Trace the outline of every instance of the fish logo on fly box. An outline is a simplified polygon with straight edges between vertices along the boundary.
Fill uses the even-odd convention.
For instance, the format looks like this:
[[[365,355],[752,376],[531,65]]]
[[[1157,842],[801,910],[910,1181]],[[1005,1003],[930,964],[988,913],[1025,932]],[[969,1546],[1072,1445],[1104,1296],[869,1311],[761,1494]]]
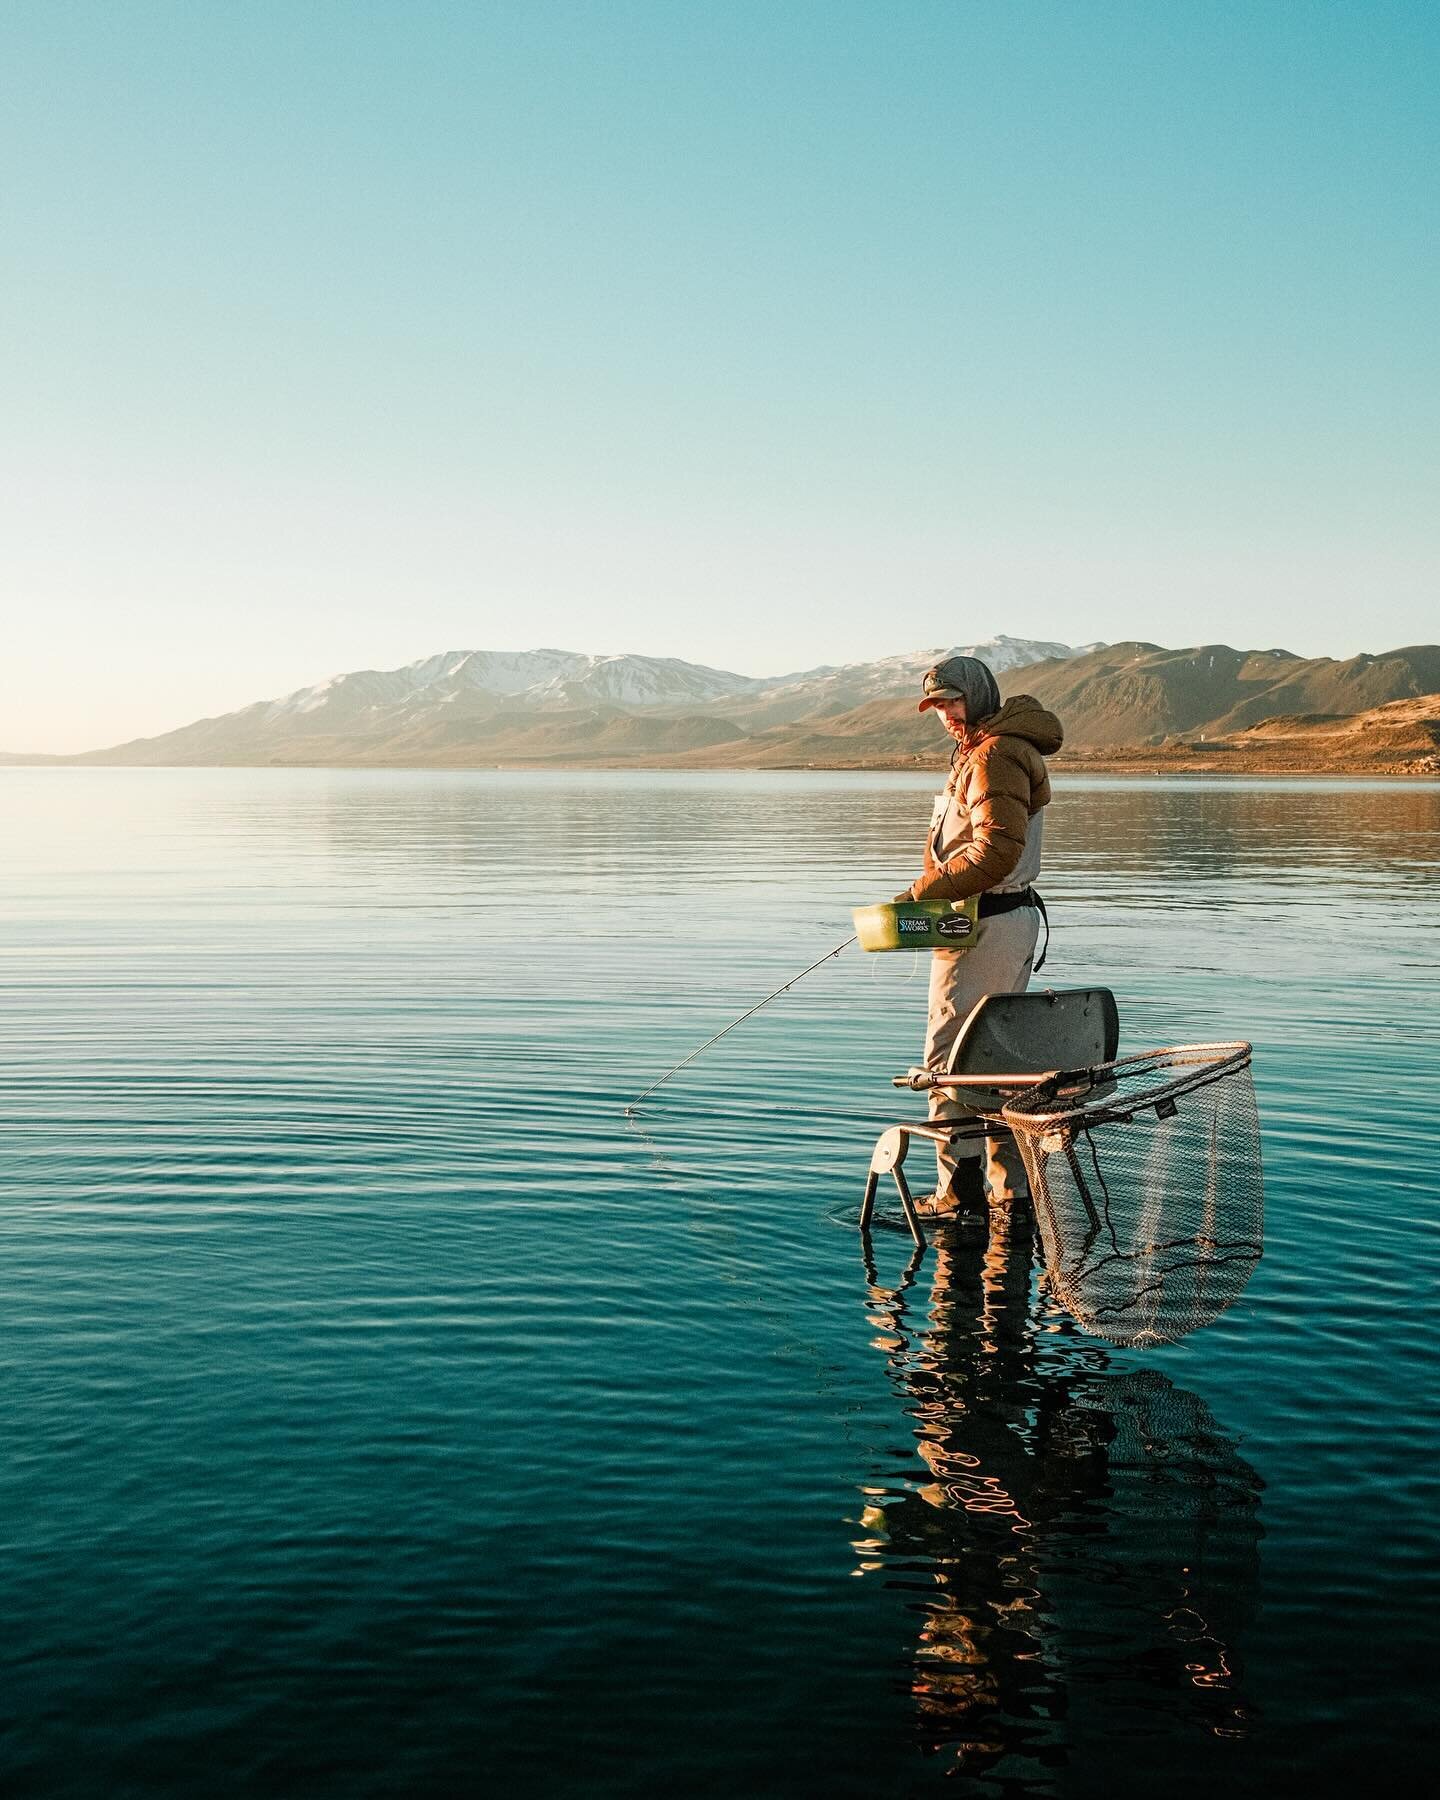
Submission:
[[[975,921],[967,915],[959,914],[952,917],[942,919],[936,922],[935,929],[938,936],[951,940],[964,940],[972,935],[976,927]]]

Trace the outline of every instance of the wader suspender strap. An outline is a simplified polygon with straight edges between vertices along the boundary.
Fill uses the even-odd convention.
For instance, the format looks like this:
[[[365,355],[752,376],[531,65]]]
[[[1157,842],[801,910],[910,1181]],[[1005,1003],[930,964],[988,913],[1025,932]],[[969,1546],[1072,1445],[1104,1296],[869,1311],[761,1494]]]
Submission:
[[[952,756],[952,770],[942,791],[942,804],[938,806],[933,820],[929,843],[931,856],[938,866],[941,861],[941,852],[940,848],[945,820],[955,793],[953,784],[955,773]]]
[[[1050,939],[1050,922],[1046,905],[1041,895],[1032,889],[1031,891],[1034,905],[1038,908],[1044,923],[1045,933],[1044,944],[1039,957],[1032,966],[1032,973],[1038,973],[1043,967],[1047,958]]]

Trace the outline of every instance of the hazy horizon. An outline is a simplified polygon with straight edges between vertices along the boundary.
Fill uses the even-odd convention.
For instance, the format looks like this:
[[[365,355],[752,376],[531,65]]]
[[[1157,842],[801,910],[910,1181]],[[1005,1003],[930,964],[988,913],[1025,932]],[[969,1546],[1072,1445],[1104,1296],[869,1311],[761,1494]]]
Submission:
[[[718,8],[532,0],[523,8],[176,7],[152,0],[19,1],[0,17],[1,142],[15,174],[0,305],[7,519],[0,556],[10,627],[0,678],[0,750],[62,753],[149,735],[364,667],[392,668],[448,647],[626,649],[752,673],[872,660],[904,646],[990,637],[1231,644],[1341,657],[1434,637],[1435,314],[1440,305],[1433,110],[1440,13],[1393,0],[1305,8],[1088,6],[729,0]]]

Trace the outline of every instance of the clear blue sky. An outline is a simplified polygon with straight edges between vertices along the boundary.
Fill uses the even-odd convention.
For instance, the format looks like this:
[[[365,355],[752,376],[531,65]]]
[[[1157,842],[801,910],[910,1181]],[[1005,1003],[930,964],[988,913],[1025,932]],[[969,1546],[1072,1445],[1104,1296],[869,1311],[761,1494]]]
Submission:
[[[9,654],[0,673],[0,749],[79,748],[166,727],[357,666],[391,665],[446,647],[636,649],[763,673],[990,634],[1231,643],[1340,655],[1436,637],[1437,125],[1440,6],[1391,0],[1025,0],[278,1],[7,0],[0,12],[0,142],[9,190],[0,293],[4,516],[0,553]]]

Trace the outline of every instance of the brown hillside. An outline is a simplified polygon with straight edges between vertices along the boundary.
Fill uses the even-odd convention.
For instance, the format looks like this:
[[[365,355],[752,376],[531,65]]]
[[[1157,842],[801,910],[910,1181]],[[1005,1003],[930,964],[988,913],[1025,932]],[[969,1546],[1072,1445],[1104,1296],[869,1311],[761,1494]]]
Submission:
[[[1069,750],[1117,746],[1159,745],[1175,734],[1216,736],[1249,728],[1270,717],[1308,713],[1350,715],[1403,698],[1417,697],[1440,690],[1440,646],[1410,647],[1376,656],[1364,655],[1344,661],[1299,658],[1280,650],[1243,652],[1224,645],[1207,645],[1179,651],[1133,643],[1110,646],[1069,661],[1037,665],[1022,671],[1024,687],[1063,718]]]
[[[1388,765],[1398,760],[1428,762],[1440,773],[1440,691],[1414,699],[1393,702],[1344,718],[1310,715],[1271,718],[1223,740],[1236,753],[1293,753],[1349,767],[1362,760]]]
[[[1440,692],[1345,715],[1320,714],[1280,715],[1243,731],[1192,739],[1175,737],[1158,747],[1080,751],[1063,759],[1076,767],[1196,772],[1440,774]]]

